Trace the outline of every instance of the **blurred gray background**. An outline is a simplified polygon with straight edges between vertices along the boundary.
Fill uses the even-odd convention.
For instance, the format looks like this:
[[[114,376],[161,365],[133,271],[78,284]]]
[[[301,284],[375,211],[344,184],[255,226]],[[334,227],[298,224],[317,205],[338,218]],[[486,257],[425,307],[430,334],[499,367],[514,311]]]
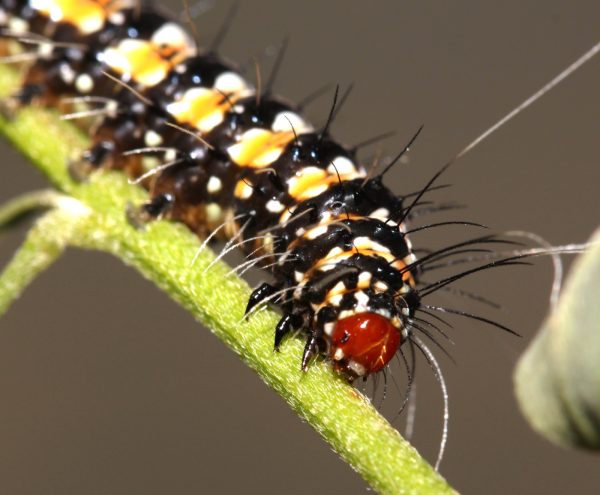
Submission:
[[[367,485],[329,449],[327,445],[221,343],[137,273],[107,255],[73,250],[33,284],[0,322],[0,492],[14,494],[56,494],[321,493],[365,493]],[[600,4],[595,1],[464,2],[426,1],[244,1],[221,53],[243,63],[290,34],[291,44],[277,83],[277,91],[296,101],[324,83],[357,84],[333,131],[343,142],[352,143],[394,128],[398,134],[384,144],[386,153],[396,153],[422,122],[426,128],[412,152],[410,163],[396,168],[387,180],[398,193],[417,190],[438,168],[478,134],[564,68],[600,39]],[[449,445],[440,471],[460,492],[468,494],[534,494],[599,493],[598,456],[559,449],[533,434],[520,416],[512,394],[511,376],[514,363],[546,315],[552,274],[550,260],[539,259],[533,266],[480,273],[461,286],[501,302],[504,310],[492,311],[465,300],[450,300],[452,305],[488,315],[518,330],[525,338],[514,338],[485,325],[455,320],[453,355],[457,366],[439,354],[450,391],[451,411]],[[434,199],[464,203],[470,208],[426,220],[466,219],[487,224],[497,231],[517,229],[536,232],[555,244],[584,241],[600,223],[597,191],[600,180],[598,125],[600,121],[600,62],[597,58],[453,166],[442,181],[454,187],[435,193]],[[436,383],[425,366],[420,366],[418,403],[414,444],[432,462],[439,442],[442,407]],[[47,184],[44,179],[4,142],[0,201]],[[210,41],[231,3],[221,0],[196,21],[204,42]],[[415,245],[431,247],[474,233],[456,228],[412,238]],[[24,226],[0,237],[0,258],[4,264],[24,237]],[[330,97],[319,99],[306,113],[315,122],[325,119]],[[392,391],[385,407],[393,410],[401,401],[398,391]],[[273,59],[262,60],[265,73]],[[403,417],[394,423],[403,429]]]

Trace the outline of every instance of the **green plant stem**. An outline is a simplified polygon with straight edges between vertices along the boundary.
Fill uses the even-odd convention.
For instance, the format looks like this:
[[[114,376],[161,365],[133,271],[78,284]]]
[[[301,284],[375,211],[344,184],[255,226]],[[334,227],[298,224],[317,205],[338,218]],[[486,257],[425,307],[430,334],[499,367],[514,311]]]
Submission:
[[[58,206],[36,222],[34,226],[29,232],[25,241],[9,263],[0,275],[0,315],[4,314],[12,302],[18,298],[24,290],[34,279],[63,253],[65,249],[78,235],[78,230],[88,217],[88,210],[82,205],[72,198],[61,196],[55,192],[44,191],[43,197],[38,193],[34,193],[20,197],[0,209],[0,227],[6,221],[22,213],[27,209],[40,205],[40,200],[54,203]]]
[[[143,230],[135,230],[125,219],[124,211],[129,202],[139,203],[147,195],[141,189],[131,186],[120,173],[97,173],[86,184],[76,184],[67,175],[65,164],[71,152],[85,145],[85,139],[70,126],[60,121],[52,112],[29,108],[22,111],[12,122],[0,121],[0,129],[49,179],[57,188],[81,204],[87,213],[83,222],[80,210],[58,209],[63,214],[79,215],[76,228],[68,235],[58,237],[76,246],[110,252],[154,282],[207,326],[235,352],[305,420],[378,492],[384,494],[447,494],[456,492],[417,453],[360,393],[333,373],[328,363],[315,362],[305,374],[298,369],[303,346],[299,339],[287,339],[280,353],[273,352],[273,329],[279,317],[270,310],[261,311],[244,321],[243,312],[250,292],[246,282],[226,275],[230,268],[219,262],[205,272],[215,255],[205,249],[191,265],[199,245],[198,239],[182,225],[163,221],[152,222]],[[11,282],[19,278],[18,271],[36,248],[32,232],[19,253],[15,256],[2,280],[8,293],[11,289]],[[6,68],[0,67],[0,86],[6,94],[14,76]],[[33,229],[39,231],[51,220],[48,216]],[[25,282],[18,284],[15,296],[24,286]]]
[[[5,228],[22,217],[36,210],[57,207],[61,204],[60,203],[65,197],[51,189],[45,189],[24,194],[8,202],[0,207],[0,229]]]

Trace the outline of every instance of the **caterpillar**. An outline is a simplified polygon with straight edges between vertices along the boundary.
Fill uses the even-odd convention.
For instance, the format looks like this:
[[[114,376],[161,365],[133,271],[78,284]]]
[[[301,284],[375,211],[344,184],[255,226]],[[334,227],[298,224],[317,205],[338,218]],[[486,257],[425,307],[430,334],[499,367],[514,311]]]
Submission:
[[[379,174],[369,177],[352,150],[342,146],[329,136],[329,126],[336,110],[337,92],[326,124],[318,131],[301,117],[296,107],[272,95],[271,81],[254,91],[237,70],[210,52],[201,55],[185,29],[151,7],[97,2],[77,6],[60,2],[16,4],[15,9],[6,9],[8,29],[25,21],[27,28],[17,27],[16,34],[51,37],[51,52],[48,56],[38,53],[14,99],[19,104],[48,103],[63,95],[107,100],[102,111],[107,115],[94,131],[92,144],[72,167],[76,176],[79,168],[122,168],[138,181],[152,176],[151,198],[137,214],[156,219],[164,215],[184,223],[204,237],[221,229],[247,253],[270,268],[275,282],[262,284],[251,296],[246,312],[269,300],[281,307],[283,315],[275,331],[275,349],[290,332],[304,330],[308,335],[301,368],[306,371],[312,358],[321,353],[331,359],[336,370],[351,380],[382,370],[410,336],[410,327],[417,325],[421,296],[451,282],[446,279],[417,291],[417,273],[428,259],[417,261],[406,232],[408,217],[434,180],[406,206],[406,198],[392,194],[383,184],[383,175],[402,157],[409,145]],[[495,238],[487,237],[449,247],[447,253],[468,245],[501,242]],[[162,164],[146,167],[140,155],[163,154]],[[440,251],[427,258],[434,262],[445,258]],[[111,84],[119,80],[124,88]]]

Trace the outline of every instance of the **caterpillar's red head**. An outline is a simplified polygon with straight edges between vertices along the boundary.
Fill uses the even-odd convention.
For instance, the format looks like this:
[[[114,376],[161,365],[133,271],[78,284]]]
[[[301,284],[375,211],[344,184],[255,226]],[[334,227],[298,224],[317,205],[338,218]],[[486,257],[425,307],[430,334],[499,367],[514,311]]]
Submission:
[[[360,313],[338,320],[331,336],[330,356],[337,371],[350,378],[354,378],[367,375],[381,370],[389,363],[404,340],[401,330],[392,324],[390,320],[379,314],[370,312]]]

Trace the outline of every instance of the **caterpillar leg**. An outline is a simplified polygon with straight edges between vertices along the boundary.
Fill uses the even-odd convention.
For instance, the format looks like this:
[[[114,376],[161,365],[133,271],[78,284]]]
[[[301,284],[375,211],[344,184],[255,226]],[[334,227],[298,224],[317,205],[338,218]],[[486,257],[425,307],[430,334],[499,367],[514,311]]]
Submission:
[[[312,359],[316,356],[319,351],[319,340],[315,334],[311,334],[307,340],[303,353],[301,364],[302,371],[306,372]]]
[[[253,291],[250,297],[246,307],[245,314],[247,314],[256,306],[277,292],[278,290],[275,286],[269,285],[271,284],[265,282]]]
[[[146,223],[160,218],[166,214],[172,207],[174,203],[174,198],[172,194],[164,193],[155,196],[149,201],[137,206],[132,205],[128,205],[126,212],[127,219],[131,225],[138,229],[142,229]]]
[[[100,141],[87,150],[82,153],[80,157],[68,161],[67,166],[69,174],[74,181],[79,182],[84,182],[94,170],[101,168],[104,163],[108,160],[108,157],[114,154],[115,148],[114,143],[110,141]]]
[[[279,350],[280,345],[284,337],[293,330],[301,327],[303,320],[300,316],[292,314],[285,314],[282,318],[278,323],[275,330],[274,349]]]
[[[15,93],[9,97],[4,99],[0,103],[0,113],[5,119],[10,121],[14,119],[19,109],[31,104],[31,102],[36,100],[43,92],[43,88],[39,85],[35,84],[28,84],[23,86]]]
[[[11,99],[17,104],[24,106],[34,104],[47,107],[61,108],[61,100],[64,96],[71,95],[86,94],[79,91],[75,86],[72,79],[85,68],[83,62],[77,59],[70,59],[62,50],[54,53],[48,58],[39,58],[32,64],[26,67],[21,87]]]
[[[136,112],[130,111],[124,111],[124,104],[112,99],[106,106],[106,110],[100,109],[107,114],[95,128],[92,144],[88,149],[83,151],[79,156],[68,163],[69,171],[74,180],[83,181],[95,170],[101,169],[116,169],[123,170],[131,177],[135,178],[142,174],[142,162],[144,158],[144,154],[130,154],[129,150],[135,150],[145,145],[144,140],[139,131],[140,126],[144,123],[145,118],[150,118],[146,113],[144,108]]]

